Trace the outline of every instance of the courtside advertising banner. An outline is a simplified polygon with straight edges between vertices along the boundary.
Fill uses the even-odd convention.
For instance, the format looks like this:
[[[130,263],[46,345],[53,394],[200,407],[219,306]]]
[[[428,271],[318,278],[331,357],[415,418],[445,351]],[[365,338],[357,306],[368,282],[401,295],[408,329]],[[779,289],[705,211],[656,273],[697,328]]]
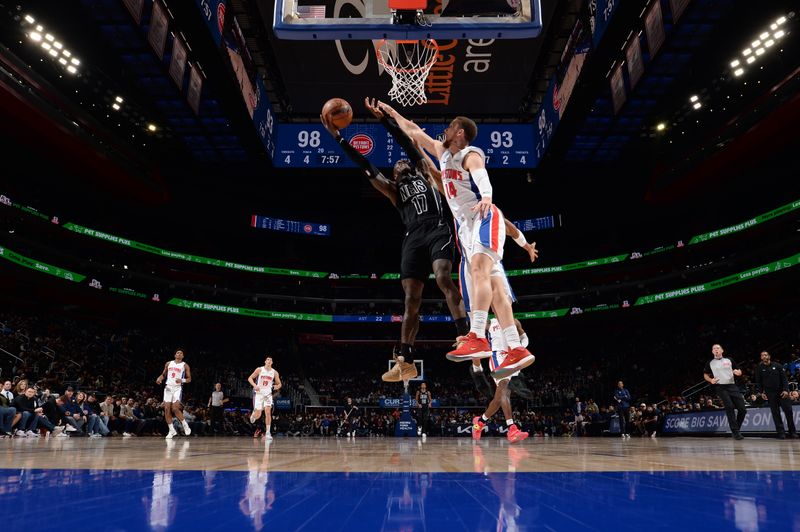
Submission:
[[[729,433],[730,429],[724,409],[711,411],[671,414],[667,414],[664,423],[663,432],[670,434],[701,433]],[[741,428],[741,432],[775,432],[775,426],[770,409],[766,407],[749,408]],[[795,425],[800,424],[800,405],[794,404],[792,409]],[[786,424],[785,417],[781,414],[785,428]]]

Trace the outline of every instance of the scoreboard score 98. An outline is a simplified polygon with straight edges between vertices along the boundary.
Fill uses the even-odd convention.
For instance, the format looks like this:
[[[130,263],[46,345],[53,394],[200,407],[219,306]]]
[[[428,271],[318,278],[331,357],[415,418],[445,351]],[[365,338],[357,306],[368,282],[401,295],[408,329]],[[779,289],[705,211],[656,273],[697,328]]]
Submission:
[[[277,129],[277,138],[273,161],[274,166],[280,168],[298,168],[355,167],[321,124],[293,124],[281,123]],[[487,168],[535,168],[538,164],[534,142],[534,130],[531,124],[478,124],[478,137],[471,144],[484,150]],[[407,155],[380,124],[352,124],[341,131],[342,136],[378,168],[388,168]],[[425,124],[423,129],[434,138],[442,138],[446,124]]]

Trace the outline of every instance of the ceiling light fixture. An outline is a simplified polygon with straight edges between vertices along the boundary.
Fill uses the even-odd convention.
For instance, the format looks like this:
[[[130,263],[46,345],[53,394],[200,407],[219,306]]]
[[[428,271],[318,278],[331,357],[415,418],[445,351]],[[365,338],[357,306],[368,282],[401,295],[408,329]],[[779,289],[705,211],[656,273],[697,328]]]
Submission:
[[[743,68],[739,68],[734,71],[734,75],[738,77],[739,76],[740,76],[744,73],[744,69]]]
[[[701,108],[702,106],[700,102],[696,102],[693,104],[693,108],[696,110]]]
[[[733,60],[730,64],[731,68],[735,68],[735,67],[739,66],[740,62],[737,58],[736,60]]]

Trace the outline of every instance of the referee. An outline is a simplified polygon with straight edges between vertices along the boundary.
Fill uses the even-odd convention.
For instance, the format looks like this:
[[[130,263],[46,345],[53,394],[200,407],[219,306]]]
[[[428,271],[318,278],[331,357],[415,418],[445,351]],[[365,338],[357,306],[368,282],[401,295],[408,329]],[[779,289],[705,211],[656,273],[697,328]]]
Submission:
[[[208,402],[208,406],[211,410],[211,427],[213,432],[216,433],[224,432],[224,404],[230,401],[229,399],[224,397],[224,394],[221,383],[216,383],[214,391],[212,392]]]
[[[704,379],[714,386],[715,391],[723,403],[733,437],[737,440],[743,439],[740,429],[746,415],[746,407],[743,395],[735,383],[734,378],[742,375],[741,371],[733,360],[723,356],[724,352],[720,344],[713,344],[712,349],[713,359],[706,364],[704,371]]]
[[[772,361],[770,355],[767,351],[761,351],[760,356],[761,361],[756,371],[756,385],[762,396],[768,402],[774,422],[778,439],[785,439],[786,435],[780,413],[781,408],[786,417],[790,438],[798,438],[793,417],[792,406],[789,399],[788,380],[782,366]]]

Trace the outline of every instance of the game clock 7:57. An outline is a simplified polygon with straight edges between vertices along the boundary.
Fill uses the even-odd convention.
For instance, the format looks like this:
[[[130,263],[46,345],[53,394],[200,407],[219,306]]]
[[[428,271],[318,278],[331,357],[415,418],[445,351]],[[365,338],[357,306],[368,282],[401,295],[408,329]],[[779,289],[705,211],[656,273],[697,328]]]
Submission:
[[[339,163],[340,159],[340,155],[332,155],[334,154],[328,155],[324,154],[320,156],[320,163],[324,165],[334,165]]]

